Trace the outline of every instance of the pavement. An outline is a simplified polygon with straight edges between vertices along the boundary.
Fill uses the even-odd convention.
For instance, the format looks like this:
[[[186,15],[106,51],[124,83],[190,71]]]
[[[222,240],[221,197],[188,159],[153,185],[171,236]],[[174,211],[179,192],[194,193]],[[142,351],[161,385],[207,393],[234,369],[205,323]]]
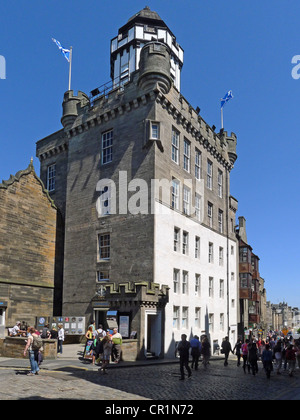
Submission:
[[[49,360],[44,360],[40,366],[41,370],[56,370],[68,368],[88,370],[94,371],[99,369],[99,365],[94,365],[88,360],[83,359],[84,344],[67,344],[63,346],[63,354],[58,354],[57,359]],[[117,364],[111,363],[109,364],[108,369],[114,369],[144,366],[172,364],[173,363],[179,363],[179,358],[175,358],[153,359],[149,359],[130,362],[126,361],[122,361]],[[0,357],[0,367],[5,368],[30,369],[30,366],[28,358],[14,358]],[[210,360],[219,360],[222,358],[218,356],[212,356]]]
[[[179,358],[170,359],[148,360],[132,362],[121,362],[117,364],[110,364],[106,374],[98,372],[99,366],[92,365],[91,361],[84,361],[83,356],[84,345],[71,344],[63,346],[63,354],[58,356],[57,360],[45,360],[40,367],[39,375],[27,376],[30,366],[28,358],[19,359],[9,358],[0,358],[0,401],[8,400],[68,400],[72,402],[76,400],[90,400],[97,401],[97,411],[104,414],[115,412],[123,407],[128,409],[140,406],[140,415],[146,413],[155,414],[158,409],[170,410],[185,409],[193,410],[193,414],[200,415],[203,411],[203,400],[210,400],[300,400],[300,369],[296,369],[294,377],[289,376],[288,371],[282,370],[280,375],[271,374],[271,379],[267,379],[261,363],[259,361],[259,372],[255,376],[244,372],[241,366],[237,367],[236,356],[230,354],[228,367],[224,367],[224,355],[215,356],[210,359],[210,364],[206,370],[201,363],[197,371],[193,370],[191,378],[180,381]]]

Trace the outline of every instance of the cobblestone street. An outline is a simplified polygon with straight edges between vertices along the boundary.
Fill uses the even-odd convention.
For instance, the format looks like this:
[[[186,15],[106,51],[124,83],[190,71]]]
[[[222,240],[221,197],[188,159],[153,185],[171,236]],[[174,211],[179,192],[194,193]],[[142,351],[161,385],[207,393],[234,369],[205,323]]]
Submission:
[[[37,399],[108,400],[144,400],[149,399],[153,401],[172,400],[275,400],[300,400],[300,370],[298,369],[293,377],[289,377],[288,372],[284,370],[281,375],[277,375],[273,372],[269,381],[259,363],[259,373],[255,376],[243,372],[242,368],[236,366],[235,360],[231,360],[228,367],[223,367],[223,360],[213,360],[206,371],[201,365],[198,371],[193,371],[192,377],[183,381],[179,381],[179,366],[178,362],[145,366],[129,367],[115,367],[108,369],[108,375],[99,374],[97,368],[91,369],[79,368],[71,364],[56,370],[42,369],[39,375],[34,377],[27,376],[28,370],[23,369],[0,367],[0,400],[27,399]]]

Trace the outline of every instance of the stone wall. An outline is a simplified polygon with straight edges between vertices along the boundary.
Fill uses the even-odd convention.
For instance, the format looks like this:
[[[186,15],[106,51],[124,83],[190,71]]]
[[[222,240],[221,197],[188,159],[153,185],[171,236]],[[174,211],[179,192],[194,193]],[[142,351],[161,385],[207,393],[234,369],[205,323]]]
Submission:
[[[36,315],[52,316],[53,312],[53,297],[55,269],[57,210],[42,182],[37,176],[31,162],[27,169],[19,172],[8,180],[0,183],[0,297],[8,303],[5,312],[5,326],[13,326],[17,320],[24,321],[29,324],[34,324]]]
[[[20,337],[7,337],[4,339],[0,339],[0,357],[18,358],[28,358],[28,354],[24,357],[24,349],[26,345],[26,338]],[[44,359],[56,359],[57,355],[57,340],[48,339],[43,341],[43,355]]]

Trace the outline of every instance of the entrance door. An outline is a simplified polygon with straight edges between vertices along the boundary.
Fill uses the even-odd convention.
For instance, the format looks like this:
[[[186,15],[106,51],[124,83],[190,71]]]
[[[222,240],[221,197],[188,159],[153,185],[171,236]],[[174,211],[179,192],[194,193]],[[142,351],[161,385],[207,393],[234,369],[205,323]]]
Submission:
[[[145,315],[145,344],[146,342],[145,351],[145,356],[150,353],[155,356],[159,357],[161,354],[161,348],[162,340],[161,333],[162,335],[161,320],[161,312],[159,311],[157,312],[153,310],[146,310]]]
[[[97,330],[99,326],[99,324],[103,324],[102,325],[104,329],[107,329],[107,325],[106,316],[107,310],[105,309],[94,309],[94,317],[96,328]]]

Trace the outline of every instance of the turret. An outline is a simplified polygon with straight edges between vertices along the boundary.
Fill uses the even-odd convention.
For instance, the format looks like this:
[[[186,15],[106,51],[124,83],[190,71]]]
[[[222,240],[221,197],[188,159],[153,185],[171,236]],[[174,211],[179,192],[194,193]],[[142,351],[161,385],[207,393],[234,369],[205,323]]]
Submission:
[[[223,142],[226,142],[228,147],[228,151],[227,151],[229,159],[233,166],[237,158],[236,148],[237,144],[237,137],[235,133],[231,133],[231,136],[230,136],[226,133],[228,132],[221,129],[220,133],[219,133],[221,138]]]
[[[157,82],[159,86],[163,93],[168,93],[170,89],[172,84],[172,80],[170,72],[170,50],[168,46],[164,44],[159,42],[154,41],[148,43],[143,47],[141,51],[139,67],[140,71],[140,75],[138,80],[138,84],[141,89],[146,90],[154,87]]]
[[[63,114],[61,120],[61,122],[65,130],[67,130],[71,128],[78,115],[79,108],[84,106],[88,104],[89,100],[88,96],[84,93],[78,90],[78,95],[74,96],[73,90],[68,90],[70,91],[65,92],[63,101],[62,105],[63,109]]]

